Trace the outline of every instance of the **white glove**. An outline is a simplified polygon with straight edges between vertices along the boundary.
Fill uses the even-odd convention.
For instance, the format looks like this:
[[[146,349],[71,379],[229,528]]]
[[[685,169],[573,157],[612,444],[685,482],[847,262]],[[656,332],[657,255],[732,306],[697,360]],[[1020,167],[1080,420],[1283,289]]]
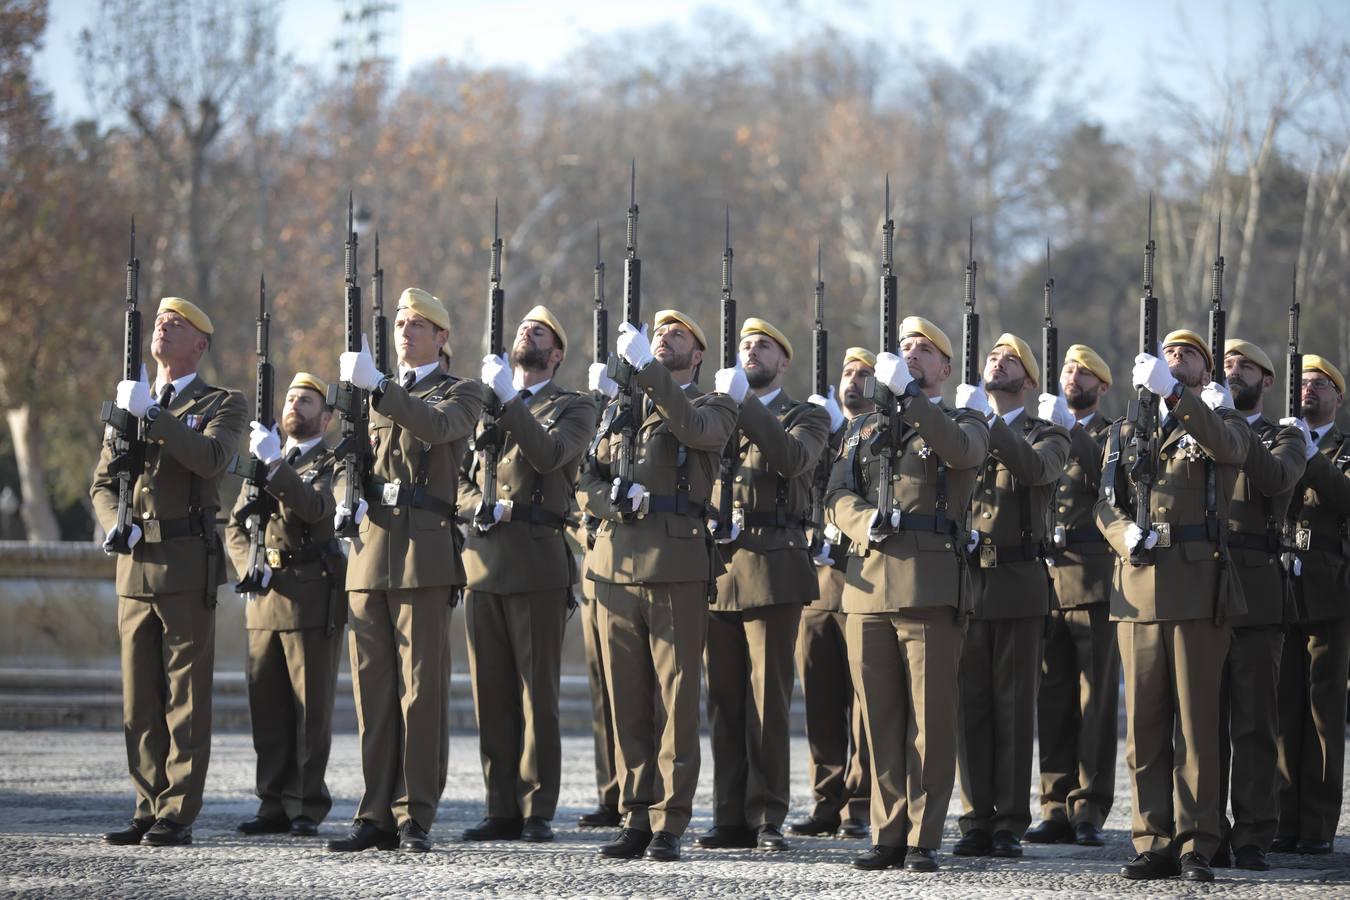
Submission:
[[[970,530],[969,535],[969,540],[965,546],[965,550],[968,555],[974,552],[979,543],[979,532],[975,530]]]
[[[590,365],[588,369],[588,386],[591,391],[601,393],[609,399],[613,399],[618,395],[619,387],[617,383],[607,375],[608,366],[604,363],[597,362]]]
[[[874,371],[876,379],[883,384],[896,396],[902,394],[913,379],[910,374],[905,360],[894,354],[884,350],[876,356],[876,365]]]
[[[721,369],[716,372],[714,382],[714,388],[715,392],[728,395],[738,404],[743,402],[749,390],[748,380],[742,367],[738,365],[734,367]]]
[[[617,353],[626,360],[636,369],[642,369],[654,359],[647,333],[647,327],[644,323],[639,331],[626,321],[619,326],[619,335],[616,342]]]
[[[253,420],[250,424],[249,448],[252,455],[269,466],[282,458],[282,446],[278,431],[275,426],[270,429]]]
[[[345,351],[339,356],[339,381],[347,382],[363,390],[373,390],[384,376],[376,367],[370,352],[366,336],[362,334],[362,349],[358,352]]]
[[[723,544],[734,542],[740,536],[741,530],[740,526],[733,520],[728,537],[716,537],[716,543]],[[716,534],[720,524],[719,519],[711,518],[706,523],[710,534]]]
[[[626,497],[631,504],[631,512],[637,512],[641,506],[644,499],[648,492],[642,484],[634,482],[629,486]],[[621,479],[614,478],[611,493],[611,501],[617,505],[619,499],[618,492],[621,485]]]
[[[504,356],[489,355],[483,357],[481,372],[481,381],[490,387],[502,404],[508,403],[517,396],[518,391],[513,384],[511,370]]]
[[[364,498],[360,498],[354,517],[351,510],[341,503],[337,505],[334,518],[334,524],[335,528],[341,528],[343,521],[350,517],[353,524],[359,525],[365,516],[368,509],[368,503]]]
[[[821,545],[819,554],[813,557],[813,562],[820,567],[827,567],[833,565],[833,561],[831,558],[832,544],[828,541],[823,541]]]
[[[1231,393],[1227,387],[1217,382],[1211,381],[1201,390],[1201,399],[1212,409],[1226,408],[1233,409],[1234,403]]]
[[[120,381],[116,390],[116,406],[130,413],[133,417],[141,418],[154,402],[148,381],[145,366],[142,364],[140,377],[138,381],[126,380]]]
[[[1135,358],[1135,364],[1132,371],[1132,384],[1136,387],[1145,387],[1159,397],[1164,397],[1172,391],[1177,383],[1177,379],[1171,374],[1166,364],[1162,359],[1146,353],[1140,353]]]
[[[846,421],[845,417],[837,402],[835,388],[832,384],[828,389],[827,397],[817,394],[813,394],[808,397],[808,402],[823,407],[830,416],[830,434],[835,433]]]
[[[494,505],[492,511],[492,521],[485,524],[479,521],[475,516],[474,525],[480,533],[485,533],[494,525],[502,521],[505,511],[505,506],[503,502],[497,501]]]
[[[976,385],[963,384],[957,386],[955,398],[957,407],[969,409],[982,413],[987,419],[992,421],[993,413],[987,394],[982,384]]]
[[[262,565],[262,575],[260,581],[261,588],[265,590],[269,586],[273,571],[271,567],[265,563]]]
[[[1125,539],[1128,550],[1132,552],[1142,539],[1145,550],[1150,550],[1157,544],[1159,537],[1157,530],[1150,529],[1146,537],[1138,525],[1134,523],[1129,523],[1126,528]]]
[[[1069,409],[1064,394],[1041,393],[1039,397],[1038,404],[1038,417],[1052,422],[1065,428],[1072,428],[1077,421]]]
[[[874,511],[873,519],[869,525],[869,541],[879,544],[889,533],[879,533],[876,529],[878,522],[881,517],[881,511],[879,508]],[[890,525],[892,532],[899,527],[902,516],[901,510],[892,510],[890,518]]]
[[[1305,460],[1309,460],[1318,453],[1318,448],[1312,437],[1311,431],[1306,423],[1303,419],[1295,417],[1286,417],[1279,420],[1279,425],[1297,427],[1303,435],[1305,442]]]
[[[1302,565],[1301,558],[1294,554],[1290,567],[1290,571],[1293,577],[1301,577]]]

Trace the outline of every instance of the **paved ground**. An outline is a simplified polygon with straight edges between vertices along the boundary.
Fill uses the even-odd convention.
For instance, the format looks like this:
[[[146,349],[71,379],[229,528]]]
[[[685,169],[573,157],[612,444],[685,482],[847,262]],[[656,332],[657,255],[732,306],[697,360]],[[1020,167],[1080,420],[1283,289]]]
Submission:
[[[1129,795],[1122,769],[1117,806],[1108,821],[1109,841],[1105,848],[1031,848],[1023,861],[957,860],[944,852],[942,872],[926,877],[893,870],[874,875],[851,870],[846,861],[865,848],[861,842],[800,838],[788,854],[698,851],[686,840],[686,860],[676,864],[604,862],[594,852],[604,833],[579,831],[569,824],[594,804],[590,738],[564,738],[564,776],[557,843],[539,846],[461,843],[456,835],[481,817],[481,783],[474,735],[453,736],[449,785],[434,832],[436,851],[423,856],[372,852],[350,856],[328,855],[319,840],[283,837],[244,839],[233,826],[253,813],[251,744],[245,734],[225,734],[215,740],[204,813],[195,825],[195,845],[189,848],[113,848],[98,840],[98,833],[123,823],[131,808],[120,732],[62,731],[0,733],[0,897],[355,897],[482,896],[859,897],[905,896],[979,898],[1106,896],[1350,897],[1350,855],[1340,852],[1324,857],[1274,856],[1277,868],[1264,876],[1225,870],[1213,886],[1185,886],[1178,882],[1131,884],[1115,876],[1119,865],[1132,855],[1128,840]],[[339,834],[361,791],[355,735],[336,738],[329,782],[336,799],[334,817],[322,827],[325,837]],[[693,832],[709,826],[711,774],[706,741]],[[808,803],[803,739],[793,743],[794,814]],[[954,797],[944,849],[951,847],[959,801]],[[1350,849],[1350,829],[1343,818],[1341,845]]]

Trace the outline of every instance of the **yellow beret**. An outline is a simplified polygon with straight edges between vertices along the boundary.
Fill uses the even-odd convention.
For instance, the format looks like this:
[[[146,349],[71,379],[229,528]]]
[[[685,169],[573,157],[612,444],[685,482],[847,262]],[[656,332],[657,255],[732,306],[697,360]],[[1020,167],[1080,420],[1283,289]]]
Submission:
[[[1065,356],[1065,363],[1073,362],[1092,373],[1108,386],[1113,382],[1110,368],[1100,355],[1086,345],[1074,344],[1067,349]]]
[[[655,315],[653,327],[653,332],[662,326],[673,322],[683,325],[691,332],[701,349],[707,351],[707,342],[705,334],[692,318],[677,309],[664,309],[658,311]]]
[[[522,321],[535,321],[543,323],[553,331],[557,338],[562,350],[565,352],[567,342],[565,333],[555,316],[543,305],[537,305],[525,314]]]
[[[995,341],[994,346],[1006,346],[1012,348],[1015,355],[1023,365],[1027,376],[1034,382],[1039,382],[1039,367],[1031,347],[1022,339],[1011,333],[1004,333]]]
[[[1187,329],[1179,329],[1171,332],[1164,338],[1163,347],[1186,344],[1192,346],[1199,350],[1206,361],[1207,369],[1213,369],[1214,361],[1207,341],[1194,331]]]
[[[793,348],[791,343],[781,330],[766,320],[754,317],[747,317],[739,334],[742,338],[755,334],[761,334],[767,336],[780,344],[790,361],[793,356]]]
[[[1345,378],[1341,371],[1328,360],[1321,356],[1314,354],[1304,354],[1302,357],[1303,371],[1318,371],[1330,378],[1339,393],[1344,394],[1346,390],[1346,383]]]
[[[912,336],[923,336],[933,343],[936,348],[950,360],[953,354],[951,342],[946,334],[930,320],[919,316],[907,316],[902,320],[899,330],[901,339]]]
[[[397,309],[406,309],[425,318],[439,328],[446,331],[450,331],[450,321],[448,312],[440,300],[422,289],[411,287],[404,290],[398,301]]]
[[[327,394],[328,386],[325,382],[310,373],[302,372],[297,372],[293,378],[288,389],[302,388],[312,390],[316,392],[322,397],[326,398]]]
[[[175,312],[187,320],[200,331],[209,335],[213,333],[213,324],[208,315],[199,307],[186,299],[175,297],[166,297],[161,299],[157,314],[169,311]]]
[[[1224,348],[1225,357],[1229,354],[1236,353],[1245,357],[1263,369],[1267,374],[1274,375],[1275,371],[1274,365],[1267,353],[1254,344],[1243,340],[1230,338],[1225,341]]]
[[[862,347],[849,347],[845,353],[843,363],[845,367],[852,361],[856,361],[874,370],[876,365],[876,356],[870,351]]]

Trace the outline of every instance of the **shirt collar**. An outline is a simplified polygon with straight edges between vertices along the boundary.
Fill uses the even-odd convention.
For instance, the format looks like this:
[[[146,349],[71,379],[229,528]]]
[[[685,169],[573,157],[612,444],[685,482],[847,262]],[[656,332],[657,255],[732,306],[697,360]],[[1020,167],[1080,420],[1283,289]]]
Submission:
[[[1018,407],[1018,408],[1002,415],[1002,417],[1007,425],[1011,425],[1014,420],[1024,411],[1025,407]]]
[[[176,398],[182,395],[184,391],[198,375],[194,372],[173,380],[174,396]],[[153,393],[157,398],[163,389],[163,384],[158,375]]]
[[[414,384],[420,383],[423,379],[439,366],[439,359],[430,363],[411,369],[401,364],[399,366],[399,379],[401,383],[409,371],[415,372]]]
[[[783,389],[779,388],[759,397],[760,402],[767,408],[778,396]]]
[[[1247,422],[1251,425],[1257,424],[1255,423],[1262,418],[1262,414],[1259,410],[1258,412],[1246,417]]]
[[[295,442],[292,438],[287,437],[285,451],[288,454],[292,449],[299,448],[301,457],[306,454],[317,444],[322,440],[322,434],[315,437],[299,443]]]
[[[1077,418],[1075,424],[1081,426],[1086,426],[1095,416],[1097,412],[1093,411],[1080,418]]]
[[[550,378],[527,387],[532,396],[536,396],[540,394],[552,380]],[[523,377],[522,370],[516,369],[513,374],[513,386],[518,390],[524,390],[527,386],[523,382]]]

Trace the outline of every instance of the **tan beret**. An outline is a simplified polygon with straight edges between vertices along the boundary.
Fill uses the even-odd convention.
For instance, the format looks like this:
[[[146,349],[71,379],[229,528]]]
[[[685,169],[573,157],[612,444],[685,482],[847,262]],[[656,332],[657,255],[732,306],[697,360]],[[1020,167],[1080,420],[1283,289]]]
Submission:
[[[1333,383],[1339,393],[1344,394],[1346,390],[1346,379],[1340,370],[1328,360],[1321,356],[1314,354],[1304,354],[1302,357],[1303,371],[1317,371],[1327,376]]]
[[[781,330],[766,320],[755,317],[748,317],[745,321],[740,333],[741,338],[756,334],[762,334],[772,339],[782,347],[788,359],[791,360],[793,356],[793,348],[791,343]]]
[[[1207,341],[1194,331],[1187,329],[1179,329],[1171,332],[1164,338],[1163,345],[1164,349],[1169,346],[1182,345],[1190,345],[1199,350],[1206,361],[1206,368],[1213,370],[1214,361]]]
[[[920,336],[927,338],[949,361],[952,357],[952,345],[947,335],[941,329],[928,319],[918,316],[907,316],[901,322],[899,331],[901,342],[907,337]]]
[[[849,347],[845,353],[843,363],[845,367],[852,361],[856,361],[875,371],[876,363],[876,356],[870,351],[862,347]]]
[[[1267,353],[1254,344],[1240,339],[1226,339],[1224,346],[1225,356],[1235,353],[1243,356],[1263,369],[1267,374],[1274,375],[1275,371],[1274,365]]]
[[[525,314],[522,321],[536,321],[545,325],[553,331],[557,338],[561,348],[565,352],[567,343],[566,336],[560,324],[554,315],[543,305],[537,305]]]
[[[213,333],[213,324],[208,315],[197,305],[185,299],[176,297],[166,297],[161,299],[157,314],[171,311],[180,315],[200,331],[209,335]]]
[[[682,325],[688,329],[694,337],[701,349],[707,351],[707,341],[704,332],[691,317],[676,309],[663,309],[656,313],[653,326],[653,333],[662,326],[674,322]]]
[[[1099,354],[1086,345],[1074,344],[1067,349],[1065,356],[1065,364],[1072,362],[1087,370],[1109,386],[1112,382],[1111,370],[1108,365]]]
[[[310,373],[302,372],[297,372],[289,385],[289,389],[303,388],[315,391],[322,397],[326,398],[328,389],[328,385],[320,379]]]
[[[1031,347],[1022,339],[1011,333],[1004,333],[995,341],[994,346],[1006,346],[1011,348],[1024,367],[1027,376],[1034,382],[1039,382],[1039,367]]]
[[[425,318],[439,328],[446,331],[450,331],[450,321],[448,312],[440,300],[422,289],[411,287],[404,290],[398,301],[397,309],[406,309]]]

